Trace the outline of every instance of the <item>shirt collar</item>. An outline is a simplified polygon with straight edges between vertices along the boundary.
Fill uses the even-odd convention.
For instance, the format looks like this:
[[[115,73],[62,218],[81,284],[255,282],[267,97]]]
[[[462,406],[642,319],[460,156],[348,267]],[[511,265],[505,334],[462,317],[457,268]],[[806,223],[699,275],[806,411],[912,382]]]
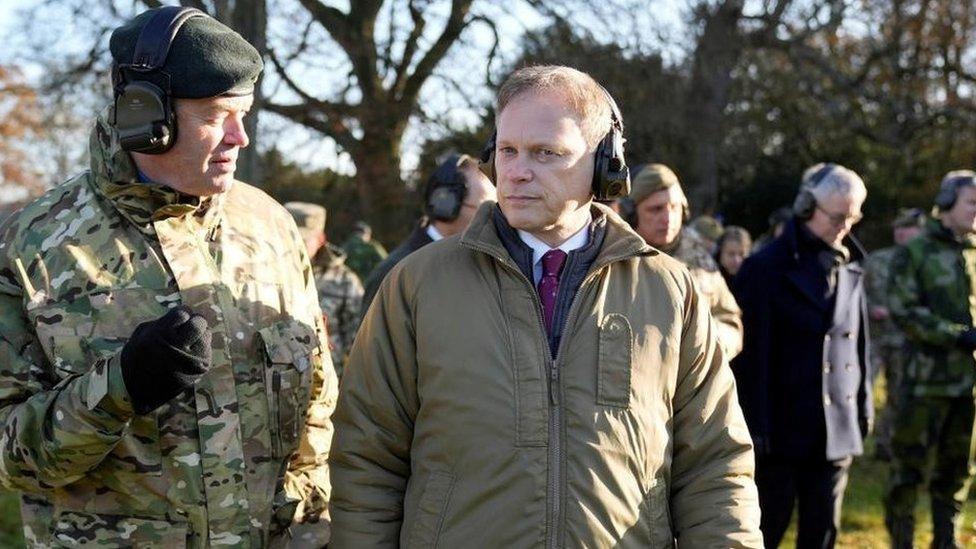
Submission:
[[[589,237],[589,229],[592,223],[587,223],[584,227],[557,247],[553,248],[533,235],[526,231],[519,229],[517,232],[522,241],[532,249],[533,255],[533,265],[538,264],[541,260],[543,255],[549,251],[555,249],[559,249],[569,254],[569,253],[586,245]]]
[[[427,235],[435,242],[440,240],[445,237],[436,229],[432,223],[427,225],[426,230]]]

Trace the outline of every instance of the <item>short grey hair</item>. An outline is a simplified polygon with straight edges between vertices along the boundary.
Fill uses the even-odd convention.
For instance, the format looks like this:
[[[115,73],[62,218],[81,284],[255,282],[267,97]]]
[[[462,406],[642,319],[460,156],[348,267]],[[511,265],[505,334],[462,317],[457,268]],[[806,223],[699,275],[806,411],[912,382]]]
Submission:
[[[866,185],[857,173],[841,165],[832,164],[830,169],[816,181],[813,180],[815,175],[827,167],[828,163],[819,163],[806,169],[803,174],[800,190],[810,192],[818,203],[824,202],[830,195],[837,194],[843,196],[850,196],[866,198],[867,194]]]

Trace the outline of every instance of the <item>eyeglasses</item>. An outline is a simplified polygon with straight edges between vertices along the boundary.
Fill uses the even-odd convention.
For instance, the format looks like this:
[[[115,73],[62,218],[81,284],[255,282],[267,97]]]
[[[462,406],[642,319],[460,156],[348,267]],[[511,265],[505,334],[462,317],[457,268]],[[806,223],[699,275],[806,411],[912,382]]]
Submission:
[[[851,225],[855,225],[863,219],[863,214],[859,212],[854,214],[838,213],[833,213],[829,212],[817,204],[816,209],[824,213],[833,226],[838,227],[845,225],[850,220]]]

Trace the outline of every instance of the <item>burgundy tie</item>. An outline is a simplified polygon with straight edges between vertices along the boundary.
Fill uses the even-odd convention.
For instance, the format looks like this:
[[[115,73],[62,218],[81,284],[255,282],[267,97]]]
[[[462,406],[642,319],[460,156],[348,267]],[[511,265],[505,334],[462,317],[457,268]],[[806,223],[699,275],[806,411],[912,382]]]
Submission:
[[[554,249],[545,253],[542,258],[542,276],[538,284],[538,291],[542,304],[545,327],[548,334],[551,334],[553,317],[558,291],[560,273],[567,257],[566,252],[558,249]]]

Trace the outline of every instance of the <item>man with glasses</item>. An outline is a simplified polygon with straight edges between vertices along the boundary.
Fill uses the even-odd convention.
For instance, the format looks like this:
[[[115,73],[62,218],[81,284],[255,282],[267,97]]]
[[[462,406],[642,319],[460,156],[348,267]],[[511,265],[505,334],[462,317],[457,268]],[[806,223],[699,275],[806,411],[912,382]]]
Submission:
[[[833,547],[836,541],[848,471],[853,456],[863,453],[862,440],[870,428],[873,413],[867,355],[866,306],[861,265],[864,253],[849,232],[861,218],[861,208],[867,193],[862,179],[851,170],[835,164],[818,164],[805,171],[792,215],[781,235],[759,252],[747,258],[733,283],[733,292],[742,310],[745,337],[743,351],[733,362],[741,403],[755,444],[763,535],[767,547],[777,547],[790,521],[795,501],[799,501],[797,547]]]
[[[926,462],[932,448],[935,455],[929,486],[935,548],[961,547],[956,537],[973,470],[974,382],[976,378],[976,327],[976,296],[973,289],[976,265],[976,172],[966,170],[950,172],[942,181],[933,212],[922,234],[899,249],[893,258],[888,307],[896,324],[905,331],[908,351],[892,438],[892,464],[885,500],[886,522],[894,548],[912,548],[915,505],[919,486],[925,477]]]

